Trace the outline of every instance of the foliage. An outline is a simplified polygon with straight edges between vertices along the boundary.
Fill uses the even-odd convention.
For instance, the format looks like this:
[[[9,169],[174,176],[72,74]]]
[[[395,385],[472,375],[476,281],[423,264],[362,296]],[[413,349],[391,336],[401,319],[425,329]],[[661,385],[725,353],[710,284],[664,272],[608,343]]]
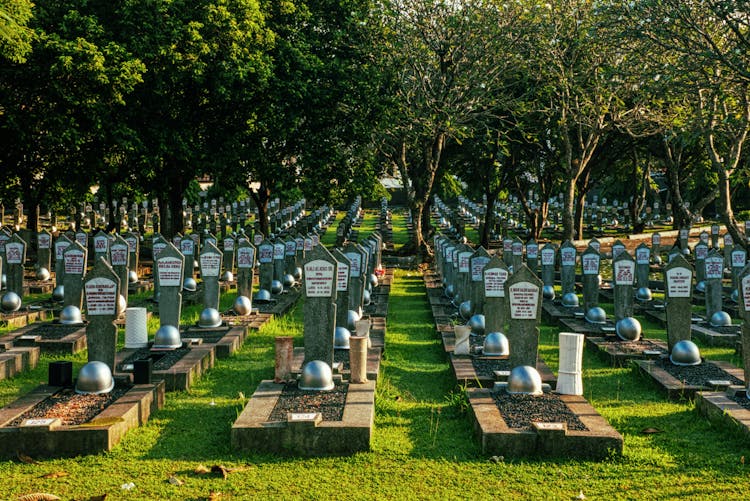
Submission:
[[[31,49],[31,45],[33,37],[33,32],[27,25],[32,16],[32,4],[30,0],[0,0],[0,56],[14,62],[21,63],[25,61],[25,57]]]

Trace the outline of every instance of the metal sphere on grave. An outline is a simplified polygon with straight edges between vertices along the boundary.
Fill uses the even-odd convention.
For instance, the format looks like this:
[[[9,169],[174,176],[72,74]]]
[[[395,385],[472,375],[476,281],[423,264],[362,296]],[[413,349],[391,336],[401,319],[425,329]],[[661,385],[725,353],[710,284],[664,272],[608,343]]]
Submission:
[[[600,274],[598,274],[597,277],[597,285],[600,289],[601,288],[603,281],[602,275]]]
[[[656,255],[653,257],[653,261],[655,263],[653,264],[660,265],[663,263],[662,259],[660,255]]]
[[[171,350],[182,347],[182,341],[178,328],[172,325],[161,325],[155,334],[154,341],[152,346],[154,349]]]
[[[525,394],[538,396],[543,394],[543,390],[541,377],[536,368],[529,366],[519,366],[512,369],[508,379],[507,392],[511,394]]]
[[[473,314],[467,323],[471,330],[472,334],[479,335],[484,335],[485,331],[485,316],[482,314]]]
[[[119,294],[116,308],[116,312],[117,316],[119,316],[123,314],[127,308],[127,301],[125,297],[121,294]]]
[[[195,260],[194,258],[193,263],[193,269],[197,269],[199,268],[199,264],[198,260]]]
[[[483,356],[507,356],[510,352],[508,338],[501,332],[490,332],[485,337],[483,343]]]
[[[239,295],[235,300],[233,304],[233,310],[237,315],[241,316],[245,316],[250,314],[252,309],[252,304],[250,299],[243,295]]]
[[[470,300],[467,300],[460,303],[459,308],[459,313],[464,320],[468,320],[471,316],[473,311],[473,306]]]
[[[353,310],[348,310],[347,315],[347,328],[351,331],[356,331],[356,322],[360,320],[361,316],[357,311]]]
[[[77,306],[73,305],[68,305],[62,309],[60,313],[59,320],[60,324],[67,325],[79,325],[83,323],[81,312]]]
[[[624,341],[637,341],[641,338],[642,328],[640,323],[635,317],[625,317],[616,322],[615,329],[617,336]]]
[[[259,289],[255,296],[255,301],[261,303],[267,303],[271,301],[271,293],[266,289]]]
[[[455,287],[451,284],[446,285],[444,291],[446,297],[450,299],[454,298],[455,292]]]
[[[62,302],[64,299],[64,285],[58,285],[53,289],[52,296],[52,300],[56,302]]]
[[[710,317],[710,325],[714,327],[723,327],[732,325],[732,321],[730,316],[727,312],[721,311],[717,311]]]
[[[685,366],[699,365],[702,361],[699,348],[695,343],[689,340],[681,340],[673,346],[670,356],[670,360],[674,365]]]
[[[542,291],[543,299],[548,300],[554,300],[555,296],[555,293],[554,286],[550,285],[544,285],[542,289]]]
[[[326,362],[318,360],[314,360],[307,363],[303,369],[298,389],[312,391],[328,391],[334,388],[333,376],[331,368]]]
[[[363,294],[363,304],[364,306],[368,306],[372,303],[371,296],[371,292],[364,289]]]
[[[683,255],[687,256],[691,254],[691,250],[687,247],[684,249],[682,249],[682,251]]]
[[[273,280],[271,283],[271,292],[273,295],[277,295],[282,293],[283,291],[283,285],[281,281],[277,280]]]
[[[368,276],[368,282],[371,287],[377,287],[379,282],[377,275],[373,273]]]
[[[131,269],[128,273],[128,281],[130,284],[134,284],[138,282],[138,276],[136,271]]]
[[[0,277],[0,289],[3,289],[7,287],[7,276],[4,272]]]
[[[595,306],[587,310],[585,317],[588,322],[596,324],[602,324],[606,323],[606,313],[601,307]]]
[[[2,296],[1,305],[3,311],[8,312],[14,312],[19,310],[22,304],[22,300],[20,296],[16,293],[12,291],[8,291]]]
[[[365,284],[364,291],[371,292],[372,292],[372,286],[368,280]]]
[[[184,279],[183,284],[183,289],[189,292],[195,292],[197,289],[197,282],[194,278],[190,277],[188,277]]]
[[[706,286],[706,285],[705,281],[701,280],[696,284],[695,289],[697,292],[701,292],[701,293],[705,292]]]
[[[739,293],[738,289],[733,289],[730,296],[731,301],[732,301],[735,303],[739,303]]]
[[[39,281],[46,281],[50,279],[51,275],[48,269],[44,267],[39,267],[36,272],[36,279]]]
[[[567,308],[574,308],[579,306],[579,300],[577,295],[573,292],[568,292],[562,296],[562,305]]]
[[[647,287],[639,287],[636,292],[636,299],[641,302],[647,302],[652,300],[652,291]]]
[[[222,322],[221,316],[219,312],[214,308],[205,308],[201,313],[199,317],[198,325],[202,328],[213,328],[221,326]]]
[[[343,326],[339,326],[335,328],[334,343],[334,348],[337,349],[350,350],[350,340],[351,334],[350,330]]]
[[[303,275],[303,271],[302,267],[296,267],[292,275],[297,281],[301,280]]]
[[[282,283],[284,288],[288,289],[294,286],[296,282],[295,277],[291,274],[285,274],[283,277]]]
[[[111,392],[114,387],[115,383],[112,373],[108,365],[100,361],[91,361],[84,365],[79,371],[75,389],[76,393],[83,394],[103,394]]]
[[[233,273],[230,271],[228,270],[224,272],[221,278],[222,281],[227,282],[232,282],[234,279]]]

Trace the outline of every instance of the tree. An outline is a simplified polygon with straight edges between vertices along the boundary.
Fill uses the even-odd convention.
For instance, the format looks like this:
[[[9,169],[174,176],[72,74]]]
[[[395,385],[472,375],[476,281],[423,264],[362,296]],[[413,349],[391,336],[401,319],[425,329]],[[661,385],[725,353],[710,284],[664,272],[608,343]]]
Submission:
[[[32,16],[32,4],[30,0],[0,0],[0,56],[10,61],[20,63],[25,62],[25,56],[30,52],[33,35],[33,31],[28,27],[28,23]]]

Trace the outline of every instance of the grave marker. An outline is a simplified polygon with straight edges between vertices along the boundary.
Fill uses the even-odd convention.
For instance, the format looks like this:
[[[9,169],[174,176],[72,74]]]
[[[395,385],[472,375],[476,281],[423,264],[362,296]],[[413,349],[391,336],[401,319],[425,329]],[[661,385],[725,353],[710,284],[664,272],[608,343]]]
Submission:
[[[271,292],[271,285],[274,278],[273,260],[274,252],[274,246],[272,242],[268,240],[263,240],[257,249],[258,253],[259,269],[259,288]]]
[[[635,264],[635,272],[638,288],[643,288],[641,287],[649,288],[650,257],[651,251],[646,243],[642,243],[636,248],[635,255],[636,253]]]
[[[615,321],[619,321],[623,318],[633,316],[633,286],[636,273],[637,263],[633,259],[629,253],[626,251],[620,253],[614,261],[613,268],[613,284],[614,306]],[[648,257],[645,262],[648,263]]]
[[[665,305],[667,325],[668,347],[670,352],[678,341],[691,339],[691,322],[692,314],[691,310],[692,288],[692,283],[694,272],[692,266],[679,252],[666,266],[664,275]]]
[[[63,282],[64,288],[64,306],[72,305],[77,307],[80,311],[83,301],[82,292],[82,283],[84,275],[86,271],[87,257],[87,250],[77,241],[71,243],[65,250],[63,255],[64,269],[64,278]]]
[[[117,328],[114,323],[119,313],[117,306],[120,293],[120,278],[101,255],[83,281],[86,301],[86,317],[88,321],[86,332],[89,362],[96,361],[102,362],[108,365],[113,374],[115,370],[115,362],[117,338]]]
[[[527,242],[526,247],[526,261],[527,265],[532,272],[536,274],[538,273],[538,269],[539,245],[533,238]]]
[[[319,245],[307,253],[304,265],[304,288],[305,300],[303,308],[304,321],[303,330],[305,353],[304,364],[316,360],[325,361],[331,368],[333,364],[335,324],[336,320],[336,296],[337,262],[333,255],[323,246]]]
[[[500,257],[495,254],[487,263],[482,271],[484,300],[485,332],[501,332],[505,333],[505,328],[507,321],[507,314],[505,290],[505,283],[510,275],[508,268]]]
[[[159,306],[159,310],[160,326],[169,325],[173,326],[179,329],[182,300],[182,295],[181,293],[184,273],[183,269],[186,259],[173,244],[167,243],[160,253],[155,263],[155,274],[158,278],[161,288]]]
[[[471,290],[469,298],[473,307],[473,314],[484,314],[484,299],[485,289],[483,271],[485,267],[491,258],[487,250],[480,246],[470,257],[470,276]]]
[[[575,292],[576,266],[576,260],[577,252],[575,247],[571,241],[567,240],[560,246],[561,272],[561,277],[562,295]]]
[[[237,251],[237,261],[238,271],[237,282],[238,294],[246,297],[252,300],[252,290],[254,271],[256,256],[256,248],[246,239],[240,239]]]
[[[593,247],[589,246],[581,256],[583,288],[583,303],[584,311],[588,312],[590,308],[598,306],[599,302],[599,280],[600,254]]]
[[[705,260],[705,295],[706,319],[710,320],[713,314],[722,310],[722,297],[723,291],[722,284],[724,258],[714,249],[711,250]]]
[[[72,241],[64,235],[61,235],[55,243],[55,278],[56,286],[63,285],[64,273],[65,268],[64,265],[64,252],[72,243]]]
[[[129,270],[128,266],[129,258],[129,248],[128,244],[120,235],[116,235],[114,243],[109,247],[110,261],[112,269],[118,276],[120,285],[119,290],[124,299],[126,305],[128,298],[128,274]]]
[[[123,235],[124,240],[127,242],[128,246],[129,257],[128,266],[129,269],[138,273],[139,259],[139,248],[140,240],[139,235],[133,232],[128,232]],[[121,283],[121,287],[125,288],[125,285]]]
[[[336,300],[336,326],[348,328],[348,313],[350,301],[349,293],[350,271],[351,262],[347,256],[338,249],[334,249],[332,254],[337,261]]]
[[[219,309],[220,290],[219,287],[219,277],[221,272],[222,260],[222,253],[216,246],[207,240],[204,245],[199,257],[200,268],[204,291],[204,308],[208,308]]]
[[[744,372],[744,379],[746,383],[746,389],[750,390],[750,265],[746,265],[739,275],[739,294],[738,299],[739,303],[738,308],[742,320],[742,333],[741,337],[742,347],[742,353]]]
[[[48,230],[44,229],[37,234],[37,266],[51,271],[51,258],[52,236]]]
[[[544,285],[554,286],[555,280],[555,271],[556,251],[555,247],[550,243],[546,243],[540,252],[541,258],[541,276]]]
[[[541,288],[543,283],[523,264],[504,284],[507,300],[507,308],[508,328],[507,335],[510,349],[509,364],[511,368],[524,365],[536,367],[538,354],[539,328],[542,306]]]
[[[26,258],[26,252],[27,246],[25,241],[15,232],[10,239],[5,244],[5,253],[7,266],[4,270],[6,277],[6,289],[15,293],[21,298],[23,298],[23,288],[24,266]]]
[[[183,268],[183,283],[187,278],[194,279],[194,267],[196,243],[192,238],[183,238],[180,242],[179,249],[185,260]]]
[[[103,257],[107,261],[109,261],[109,248],[110,244],[109,237],[106,233],[100,230],[96,234],[93,238],[94,252],[94,263],[96,263],[100,260],[98,259]]]

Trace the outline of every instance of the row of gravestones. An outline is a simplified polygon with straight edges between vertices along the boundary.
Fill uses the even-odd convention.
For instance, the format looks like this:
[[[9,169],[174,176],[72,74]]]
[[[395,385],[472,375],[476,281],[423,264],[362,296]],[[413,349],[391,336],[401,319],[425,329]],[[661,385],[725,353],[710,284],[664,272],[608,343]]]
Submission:
[[[386,197],[381,198],[378,225],[379,231],[385,243],[386,242],[392,242],[393,236],[392,215],[388,205],[388,201]]]
[[[352,237],[353,226],[357,224],[361,217],[361,197],[358,196],[347,211],[346,213],[339,223],[336,230],[336,245],[341,246]]]

